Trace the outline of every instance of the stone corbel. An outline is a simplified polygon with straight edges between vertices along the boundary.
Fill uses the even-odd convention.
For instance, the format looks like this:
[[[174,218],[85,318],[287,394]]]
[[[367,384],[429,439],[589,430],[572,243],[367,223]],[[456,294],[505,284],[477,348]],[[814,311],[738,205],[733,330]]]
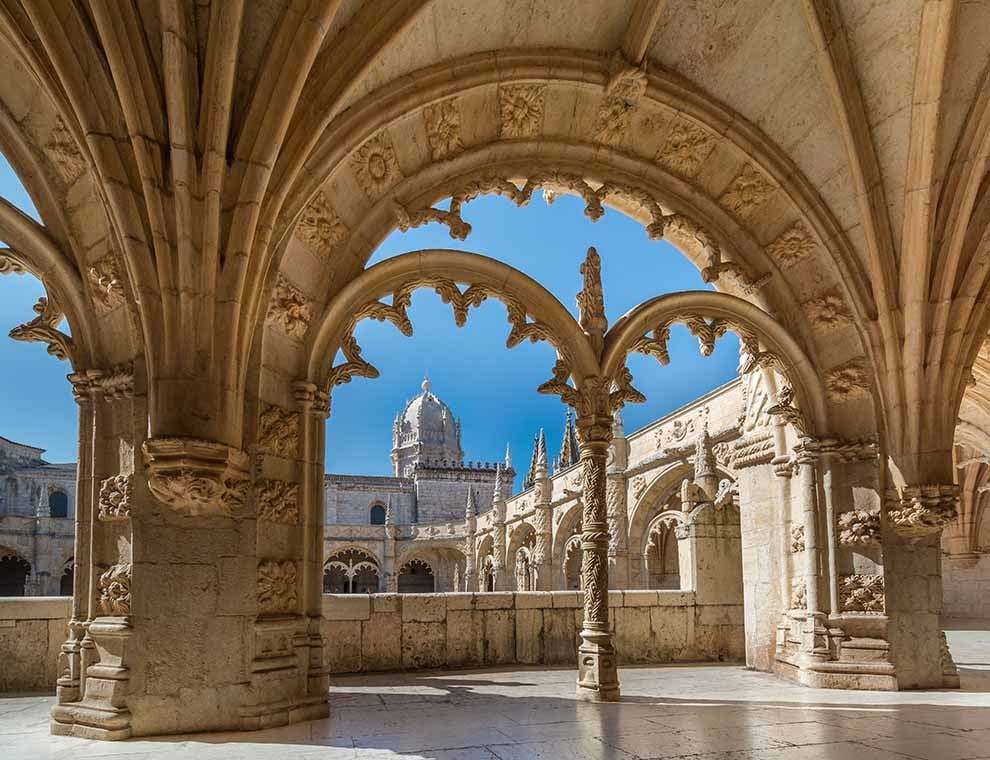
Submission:
[[[249,459],[247,453],[216,442],[199,439],[170,437],[149,439],[142,445],[148,472],[149,490],[158,501],[181,513],[189,515],[232,516],[245,504],[249,487],[248,473]]]
[[[925,484],[892,489],[888,494],[886,508],[887,518],[896,533],[906,538],[918,539],[939,533],[949,523],[956,518],[958,513],[959,489],[956,484]]]

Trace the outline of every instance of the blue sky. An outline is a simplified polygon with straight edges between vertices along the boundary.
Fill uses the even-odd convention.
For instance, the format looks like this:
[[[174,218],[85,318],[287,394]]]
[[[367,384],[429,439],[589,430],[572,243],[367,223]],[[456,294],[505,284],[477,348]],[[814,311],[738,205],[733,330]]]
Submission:
[[[335,389],[327,436],[327,469],[332,472],[390,475],[391,422],[409,398],[418,393],[424,376],[429,375],[433,389],[462,420],[464,456],[471,460],[500,460],[509,442],[517,469],[522,473],[529,461],[533,433],[545,427],[553,456],[560,443],[565,408],[558,398],[536,394],[536,387],[548,378],[555,356],[550,345],[527,343],[508,351],[504,346],[509,327],[503,305],[493,300],[471,311],[466,327],[456,328],[451,311],[432,291],[416,291],[409,314],[416,332],[408,339],[389,324],[363,322],[356,333],[366,358],[382,372],[377,380],[358,379]],[[662,293],[707,288],[695,267],[668,243],[649,240],[642,225],[612,209],[596,224],[584,217],[581,199],[565,196],[548,206],[539,194],[523,209],[500,197],[483,197],[465,206],[463,215],[475,228],[466,242],[452,240],[444,227],[433,225],[388,237],[370,262],[421,248],[458,248],[496,257],[535,278],[576,315],[575,296],[581,286],[579,267],[590,244],[601,253],[607,315],[612,323],[640,301]],[[70,367],[48,355],[43,345],[20,343],[0,336],[0,436],[46,448],[50,462],[75,460],[76,410],[65,376]],[[674,327],[670,347],[672,363],[664,368],[648,357],[632,356],[629,363],[637,387],[647,395],[647,403],[625,408],[625,429],[630,432],[735,377],[739,345],[732,334],[720,340],[712,357],[700,357],[696,340],[683,327]],[[31,276],[0,276],[0,329],[4,332],[33,316],[31,307],[44,290]],[[0,161],[0,194],[30,213],[34,210],[6,163]]]

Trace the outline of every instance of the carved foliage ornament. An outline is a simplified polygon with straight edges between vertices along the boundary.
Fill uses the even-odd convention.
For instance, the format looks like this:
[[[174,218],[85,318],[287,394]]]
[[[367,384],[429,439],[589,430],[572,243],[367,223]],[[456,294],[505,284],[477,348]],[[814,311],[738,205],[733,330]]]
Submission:
[[[256,586],[259,611],[264,614],[290,613],[295,611],[297,600],[297,571],[294,562],[287,560],[283,561],[267,560],[259,563],[257,570],[257,577]]]
[[[800,432],[804,434],[807,430],[807,426],[803,413],[796,407],[793,388],[785,384],[776,395],[776,403],[766,409],[766,413],[771,416],[782,418],[784,422],[792,424]]]
[[[104,521],[108,521],[129,518],[131,513],[131,500],[133,491],[132,476],[123,474],[104,479],[101,483],[98,518]]]
[[[645,69],[629,65],[619,53],[613,60],[611,76],[606,86],[603,98],[600,104],[593,131],[596,140],[608,145],[618,145],[629,128],[632,114],[645,92],[647,85],[647,77]]]
[[[300,485],[280,480],[263,480],[260,484],[257,497],[258,503],[258,519],[270,522],[296,525],[299,521],[298,492]]]
[[[98,583],[99,600],[102,611],[107,615],[120,616],[130,615],[131,593],[130,589],[131,583],[132,566],[128,563],[122,563],[111,566],[101,574]]]
[[[293,458],[297,455],[299,430],[299,414],[270,403],[262,402],[259,420],[259,428],[258,443],[261,449],[269,453],[289,458]]]
[[[452,238],[465,240],[473,228],[461,218],[462,205],[482,195],[495,194],[505,197],[519,207],[527,205],[535,191],[542,188],[546,202],[552,203],[561,190],[581,197],[586,203],[585,216],[595,222],[604,216],[604,203],[611,199],[637,206],[650,216],[651,220],[645,229],[651,240],[663,240],[668,224],[677,224],[684,218],[677,214],[666,214],[655,199],[644,189],[620,183],[607,182],[594,186],[581,176],[556,171],[534,174],[527,179],[522,188],[506,178],[488,174],[469,182],[451,194],[449,210],[427,207],[415,210],[408,210],[400,206],[396,208],[397,224],[400,230],[405,231],[432,222],[436,222],[447,226]]]
[[[807,609],[807,588],[804,579],[794,580],[792,588],[792,596],[790,602],[790,609],[803,610]]]
[[[88,277],[96,303],[104,310],[108,311],[124,304],[126,299],[123,280],[120,272],[118,259],[112,251],[95,262],[88,270]]]
[[[432,157],[434,161],[447,159],[463,151],[464,147],[461,136],[460,113],[455,99],[448,99],[426,107],[423,112],[427,135]]]
[[[347,228],[332,207],[322,189],[315,195],[313,199],[303,212],[295,229],[295,236],[303,243],[313,250],[324,256],[328,255],[346,236],[348,232]]]
[[[810,320],[812,330],[817,333],[827,334],[837,329],[853,324],[852,315],[842,297],[834,293],[829,293],[804,303],[805,310]]]
[[[843,612],[883,613],[885,600],[884,579],[882,575],[853,574],[840,576],[840,607]]]
[[[805,551],[805,529],[804,525],[799,525],[791,527],[791,545],[790,550],[793,554]]]
[[[832,368],[824,373],[823,382],[828,395],[835,403],[841,403],[861,397],[868,396],[870,392],[869,374],[865,363],[858,358],[837,367]]]
[[[538,136],[542,130],[545,109],[546,85],[538,84],[505,84],[498,87],[500,134],[501,138],[525,138]]]
[[[879,511],[861,510],[850,510],[839,515],[837,521],[840,530],[839,537],[839,542],[844,545],[853,546],[864,546],[879,545],[881,541],[881,520]]]
[[[0,275],[7,275],[14,274],[21,275],[25,273],[26,269],[18,259],[10,253],[9,249],[4,249],[0,248]]]
[[[312,308],[308,299],[302,291],[279,273],[273,293],[267,316],[276,325],[287,335],[298,340],[303,340],[312,316]]]
[[[746,163],[732,181],[719,199],[722,206],[739,218],[743,220],[747,219],[767,202],[776,190],[775,185],[750,163]]]
[[[38,316],[32,320],[12,329],[9,334],[12,339],[21,341],[46,343],[49,354],[61,360],[67,360],[72,353],[73,343],[71,338],[57,329],[62,320],[64,315],[55,300],[49,296],[40,298],[33,308]]]
[[[887,517],[896,532],[901,535],[910,538],[919,538],[940,532],[946,525],[957,517],[957,507],[959,499],[959,490],[957,485],[921,485],[919,486],[905,486],[898,497],[895,492],[888,499]]]
[[[227,516],[233,515],[246,501],[249,483],[246,477],[224,477],[212,469],[201,470],[182,469],[153,472],[150,476],[148,482],[149,489],[159,501],[179,511],[192,515],[215,514]]]
[[[358,149],[352,161],[352,166],[359,183],[370,201],[376,201],[403,177],[397,161],[395,150],[387,134],[383,132],[371,138]]]
[[[802,221],[798,221],[766,247],[766,252],[784,268],[787,268],[810,256],[817,248],[817,243]]]
[[[676,174],[689,178],[695,177],[714,148],[716,143],[715,135],[692,122],[682,120],[671,131],[655,159]]]

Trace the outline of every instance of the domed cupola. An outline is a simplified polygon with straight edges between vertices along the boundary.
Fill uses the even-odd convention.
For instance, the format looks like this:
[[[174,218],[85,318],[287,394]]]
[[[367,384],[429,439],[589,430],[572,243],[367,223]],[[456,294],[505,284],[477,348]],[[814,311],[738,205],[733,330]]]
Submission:
[[[449,406],[431,392],[431,386],[428,378],[422,382],[422,393],[409,400],[403,410],[396,418],[393,428],[393,447],[391,455],[395,477],[408,477],[417,464],[434,465],[446,462],[451,466],[457,465],[462,459],[460,420],[456,419]]]

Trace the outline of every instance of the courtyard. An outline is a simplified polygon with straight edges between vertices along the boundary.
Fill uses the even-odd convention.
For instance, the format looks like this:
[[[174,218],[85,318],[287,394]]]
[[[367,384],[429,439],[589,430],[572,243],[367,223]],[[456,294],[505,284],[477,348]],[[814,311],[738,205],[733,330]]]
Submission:
[[[110,743],[51,736],[48,728],[53,696],[29,696],[0,698],[0,744],[3,760],[75,758],[118,758],[122,760],[153,760],[283,758],[381,758],[433,760],[651,758],[699,757],[708,760],[860,760],[922,759],[927,760],[973,760],[990,757],[990,624],[984,620],[945,621],[948,639],[961,677],[960,690],[881,692],[808,689],[733,663],[619,668],[624,691],[620,703],[590,704],[575,701],[573,669],[518,668],[502,670],[452,670],[336,676],[331,684],[331,717],[263,731],[194,734]]]

